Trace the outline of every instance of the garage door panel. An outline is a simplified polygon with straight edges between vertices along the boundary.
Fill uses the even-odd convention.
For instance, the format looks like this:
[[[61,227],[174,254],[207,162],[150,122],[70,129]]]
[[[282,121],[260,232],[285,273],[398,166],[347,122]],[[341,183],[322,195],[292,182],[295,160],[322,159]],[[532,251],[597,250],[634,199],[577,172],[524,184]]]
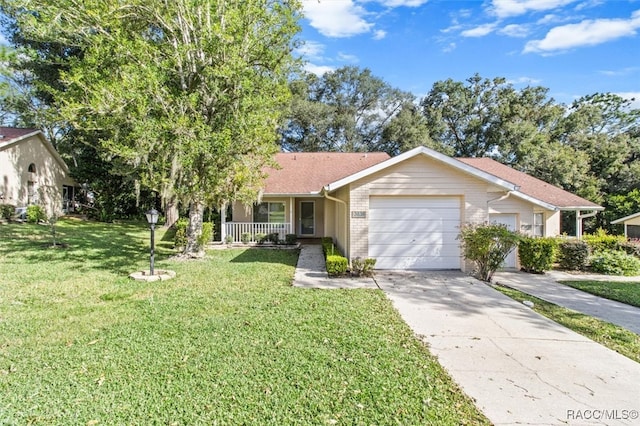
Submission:
[[[377,260],[376,267],[380,269],[460,269],[460,250],[459,243],[456,239],[459,233],[460,219],[460,200],[456,197],[370,197],[369,231],[369,256]]]

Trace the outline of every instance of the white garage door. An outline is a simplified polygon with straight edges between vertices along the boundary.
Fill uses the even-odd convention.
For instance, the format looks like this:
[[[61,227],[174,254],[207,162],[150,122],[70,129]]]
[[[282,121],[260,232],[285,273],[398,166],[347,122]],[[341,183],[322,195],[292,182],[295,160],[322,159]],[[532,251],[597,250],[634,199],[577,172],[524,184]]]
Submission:
[[[383,269],[460,269],[460,254],[459,241],[455,240],[459,233],[460,219],[460,200],[455,197],[370,197],[369,235],[369,256],[377,259],[376,268]]]

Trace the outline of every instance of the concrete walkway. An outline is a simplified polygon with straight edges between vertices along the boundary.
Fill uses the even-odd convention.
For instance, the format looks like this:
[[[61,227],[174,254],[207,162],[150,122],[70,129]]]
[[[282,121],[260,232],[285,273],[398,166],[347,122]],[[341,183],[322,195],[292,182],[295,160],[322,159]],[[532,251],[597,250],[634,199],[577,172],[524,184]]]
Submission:
[[[430,350],[458,384],[495,425],[561,425],[572,424],[627,425],[640,424],[640,364],[633,361],[551,321],[478,280],[458,272],[418,272],[378,271],[375,280],[329,279],[326,275],[320,246],[303,246],[294,281],[295,286],[312,288],[376,288],[376,284],[385,292],[405,321],[428,345]]]
[[[561,284],[556,281],[563,280],[598,280],[621,281],[640,281],[640,277],[613,277],[598,275],[575,275],[558,271],[551,271],[544,274],[531,274],[520,272],[496,272],[493,282],[510,287],[541,299],[572,310],[586,314],[623,327],[640,335],[640,308],[596,296]]]

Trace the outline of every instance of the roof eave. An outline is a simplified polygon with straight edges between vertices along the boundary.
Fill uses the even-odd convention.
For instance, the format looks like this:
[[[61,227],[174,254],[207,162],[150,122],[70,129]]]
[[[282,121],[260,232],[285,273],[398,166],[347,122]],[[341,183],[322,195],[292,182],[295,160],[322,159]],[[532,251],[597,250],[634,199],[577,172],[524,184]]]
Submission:
[[[613,224],[619,224],[624,222],[628,220],[634,219],[638,217],[640,217],[640,212],[634,214],[615,220],[610,223]]]
[[[564,206],[559,208],[562,211],[579,211],[583,210],[600,211],[604,211],[605,209],[604,207],[600,206]]]

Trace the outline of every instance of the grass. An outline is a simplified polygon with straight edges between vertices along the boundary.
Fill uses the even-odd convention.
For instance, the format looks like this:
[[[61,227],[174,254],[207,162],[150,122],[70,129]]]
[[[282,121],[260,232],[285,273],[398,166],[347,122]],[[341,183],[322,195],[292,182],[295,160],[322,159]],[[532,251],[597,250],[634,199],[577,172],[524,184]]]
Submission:
[[[520,302],[528,300],[534,303],[533,309],[542,315],[558,323],[635,361],[640,363],[640,335],[621,327],[598,319],[545,301],[508,287],[500,286],[495,286],[495,288],[510,297]]]
[[[563,284],[586,292],[591,294],[638,307],[640,307],[640,282],[597,281],[559,281]]]
[[[50,248],[47,227],[23,224],[0,225],[0,424],[301,424],[489,424],[487,420],[455,384],[412,333],[380,290],[324,291],[293,288],[290,284],[297,259],[296,251],[251,249],[211,250],[203,261],[171,261],[171,241],[159,230],[156,268],[176,270],[176,279],[153,283],[129,281],[127,273],[147,268],[149,232],[145,224],[103,224],[64,220],[59,223],[59,234],[66,248]]]

